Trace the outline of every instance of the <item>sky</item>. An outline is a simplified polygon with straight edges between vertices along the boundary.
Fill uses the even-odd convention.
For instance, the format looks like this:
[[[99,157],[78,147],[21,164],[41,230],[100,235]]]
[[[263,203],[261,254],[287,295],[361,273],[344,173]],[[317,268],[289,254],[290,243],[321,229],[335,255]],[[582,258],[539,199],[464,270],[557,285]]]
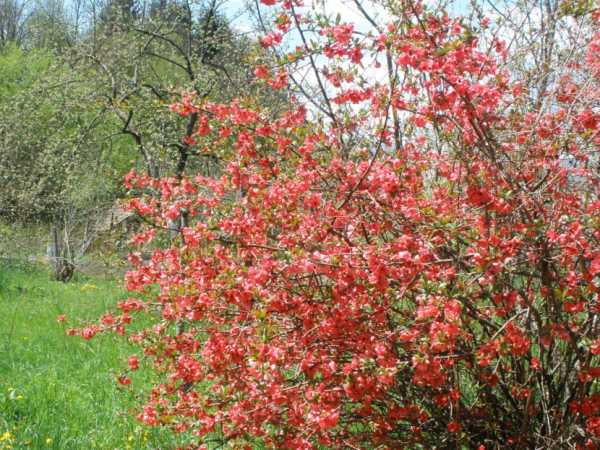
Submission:
[[[355,24],[357,29],[369,25],[356,6],[353,0],[306,0],[306,7],[316,8],[324,11],[329,14],[335,15],[339,13],[342,21]],[[247,7],[247,1],[252,1],[254,4],[254,0],[223,0],[221,4],[223,12],[238,26],[240,30],[247,30],[251,28],[251,21],[245,11]],[[469,8],[469,0],[452,0],[451,4],[449,8],[451,14],[456,15],[466,12]],[[370,14],[377,8],[370,2],[366,1],[364,3],[369,6],[368,9]],[[382,15],[380,10],[379,16]],[[266,10],[268,8],[262,7]]]

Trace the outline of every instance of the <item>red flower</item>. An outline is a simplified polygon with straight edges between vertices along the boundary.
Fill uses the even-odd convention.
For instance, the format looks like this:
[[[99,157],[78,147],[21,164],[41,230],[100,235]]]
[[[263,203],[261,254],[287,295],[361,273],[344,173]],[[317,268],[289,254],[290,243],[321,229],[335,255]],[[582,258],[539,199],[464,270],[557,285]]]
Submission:
[[[128,364],[131,370],[137,370],[139,367],[139,362],[137,356],[133,355],[128,358]]]
[[[83,339],[88,340],[92,339],[98,332],[100,330],[96,327],[90,326],[91,327],[87,327],[80,331],[80,334]]]
[[[460,423],[456,421],[453,421],[449,422],[447,427],[448,431],[452,433],[456,433],[460,431],[461,429]]]
[[[327,429],[332,428],[336,426],[339,420],[339,414],[336,410],[335,412],[328,413],[320,417],[318,421],[319,428],[324,430]]]
[[[263,48],[268,48],[278,44],[282,42],[282,34],[278,32],[271,32],[264,36],[260,39],[260,43]]]
[[[266,66],[260,65],[256,67],[255,66],[254,72],[255,76],[260,79],[266,79],[270,77],[270,71]]]

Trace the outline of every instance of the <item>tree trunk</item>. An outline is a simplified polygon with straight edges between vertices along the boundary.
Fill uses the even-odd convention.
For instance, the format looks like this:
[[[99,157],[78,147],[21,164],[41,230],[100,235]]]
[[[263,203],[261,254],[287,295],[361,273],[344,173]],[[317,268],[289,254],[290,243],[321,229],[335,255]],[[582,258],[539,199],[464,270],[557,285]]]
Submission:
[[[53,277],[55,281],[68,282],[73,277],[74,271],[74,264],[68,259],[68,255],[64,254],[57,225],[53,224],[51,232],[51,239],[47,251],[47,255],[53,268]]]

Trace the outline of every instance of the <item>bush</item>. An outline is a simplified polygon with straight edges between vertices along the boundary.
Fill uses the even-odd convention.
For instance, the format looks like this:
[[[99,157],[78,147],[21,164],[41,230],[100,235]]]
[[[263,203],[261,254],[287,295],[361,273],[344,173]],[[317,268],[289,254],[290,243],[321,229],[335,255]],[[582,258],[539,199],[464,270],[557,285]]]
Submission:
[[[479,22],[481,33],[439,10],[428,11],[421,3],[407,1],[385,12],[394,19],[377,34],[357,33],[352,24],[328,23],[298,14],[292,1],[281,5],[279,29],[261,39],[265,48],[277,44],[296,22],[305,46],[287,59],[325,65],[314,74],[315,85],[322,86],[320,112],[299,104],[274,120],[265,109],[238,101],[223,106],[187,96],[171,108],[180,115],[199,114],[201,127],[187,141],[221,159],[225,174],[217,179],[199,176],[157,179],[131,173],[125,181],[135,194],[129,205],[151,225],[133,240],[143,249],[173,223],[185,218],[179,236],[144,260],[136,251],[129,257],[134,268],[126,277],[127,288],[140,295],[119,304],[120,311],[81,331],[87,339],[103,329],[125,334],[133,313],[156,312],[156,324],[129,337],[143,347],[147,359],[163,377],[139,415],[144,423],[192,431],[200,444],[212,441],[215,432],[234,449],[258,444],[280,448],[495,448],[503,444],[520,448],[596,447],[600,437],[598,298],[600,266],[598,177],[595,169],[600,117],[592,104],[598,93],[600,33],[581,51],[590,65],[554,65],[542,93],[524,84],[517,71],[508,72],[511,55],[502,41],[483,31],[491,25],[485,17]],[[286,86],[288,74],[265,64],[257,68],[257,77],[277,90]],[[597,27],[599,15],[579,17],[581,26]],[[368,63],[375,66],[377,76],[362,70]],[[305,27],[318,31],[304,40]]]

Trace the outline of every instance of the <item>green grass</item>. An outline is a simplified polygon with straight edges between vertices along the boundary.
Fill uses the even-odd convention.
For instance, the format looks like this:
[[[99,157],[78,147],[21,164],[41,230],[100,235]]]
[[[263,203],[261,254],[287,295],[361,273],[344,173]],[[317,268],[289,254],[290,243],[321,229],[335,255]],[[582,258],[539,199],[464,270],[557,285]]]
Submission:
[[[89,341],[64,335],[66,327],[80,325],[84,319],[95,319],[125,295],[116,282],[82,279],[67,284],[51,281],[49,275],[40,269],[10,266],[0,262],[0,450],[13,448],[48,449],[163,449],[177,447],[173,436],[165,430],[145,427],[135,420],[131,413],[149,384],[149,374],[142,369],[135,374],[134,381],[128,388],[119,388],[114,379],[135,349],[121,339],[110,335],[99,336]],[[67,315],[67,324],[59,324],[56,319],[59,314]]]

